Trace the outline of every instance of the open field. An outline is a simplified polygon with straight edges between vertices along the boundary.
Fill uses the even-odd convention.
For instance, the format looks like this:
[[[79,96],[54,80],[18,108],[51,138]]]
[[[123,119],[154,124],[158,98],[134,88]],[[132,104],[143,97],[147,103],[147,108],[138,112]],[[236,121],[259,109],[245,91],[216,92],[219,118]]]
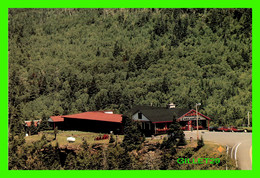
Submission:
[[[46,139],[54,145],[58,142],[59,146],[68,145],[74,147],[76,147],[82,144],[84,138],[87,142],[87,143],[91,145],[96,144],[103,144],[105,145],[109,143],[109,139],[99,140],[95,140],[96,137],[105,135],[102,133],[87,132],[81,131],[59,131],[59,132],[55,141],[54,139],[54,135],[53,131],[45,131],[38,134],[39,135],[34,135],[26,137],[25,136],[26,144],[31,144],[36,141],[40,140],[43,135],[43,133],[46,137]],[[168,137],[165,133],[164,135],[160,135],[156,136],[152,139],[151,137],[146,137],[145,143],[153,144],[162,143],[164,137]],[[187,139],[187,145],[184,147],[196,147],[197,144],[196,140],[191,141]],[[119,143],[123,141],[124,135],[114,135],[114,139],[118,138],[117,140]],[[67,142],[67,138],[72,136],[75,137],[76,141],[72,143]],[[209,142],[206,141],[205,144],[210,145],[216,145],[215,143]]]
[[[52,143],[53,147],[58,141],[59,146],[62,146],[67,145],[73,147],[77,147],[82,144],[84,138],[86,140],[89,145],[98,144],[103,144],[105,145],[109,143],[109,139],[99,140],[95,140],[96,137],[105,135],[102,133],[87,132],[81,131],[64,131],[60,130],[57,136],[56,140],[54,140],[54,134],[52,130],[50,131],[46,131],[42,132],[37,135],[33,135],[25,137],[26,143],[27,144],[31,144],[36,141],[40,140],[44,133],[44,136],[45,134],[47,140]],[[145,142],[150,144],[154,144],[158,143],[161,144],[163,140],[163,138],[167,136],[166,134],[162,135],[158,135],[152,139],[151,137],[146,137],[146,141]],[[117,136],[117,140],[119,143],[123,141],[124,135],[113,135],[115,140]],[[186,147],[195,147],[196,145],[196,141],[195,141],[191,143],[188,139],[187,142],[188,143]],[[67,138],[72,136],[75,137],[76,141],[72,143],[67,142]]]
[[[75,147],[79,146],[83,141],[84,138],[86,140],[88,144],[92,145],[98,143],[108,144],[109,143],[109,139],[99,140],[94,140],[96,137],[105,135],[102,133],[87,132],[79,131],[59,131],[58,135],[57,133],[57,138],[56,140],[52,140],[54,139],[54,135],[53,131],[44,131],[44,132],[37,134],[39,135],[34,135],[26,137],[25,139],[27,144],[30,144],[36,141],[41,139],[42,135],[45,134],[47,140],[51,142],[54,145],[58,142],[60,146],[67,145]],[[72,137],[71,136],[75,137],[76,141],[72,143],[69,143],[67,140],[68,137]],[[122,142],[123,138],[123,135],[118,135],[118,142]],[[116,135],[114,135],[114,139],[116,139]]]

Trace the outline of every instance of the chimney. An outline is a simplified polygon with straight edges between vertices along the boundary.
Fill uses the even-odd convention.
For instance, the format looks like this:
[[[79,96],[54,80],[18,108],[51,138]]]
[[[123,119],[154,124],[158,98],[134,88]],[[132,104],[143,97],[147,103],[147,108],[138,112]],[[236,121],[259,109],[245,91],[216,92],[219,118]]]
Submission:
[[[168,105],[169,110],[170,109],[175,108],[176,105],[172,103],[171,103],[169,104]]]

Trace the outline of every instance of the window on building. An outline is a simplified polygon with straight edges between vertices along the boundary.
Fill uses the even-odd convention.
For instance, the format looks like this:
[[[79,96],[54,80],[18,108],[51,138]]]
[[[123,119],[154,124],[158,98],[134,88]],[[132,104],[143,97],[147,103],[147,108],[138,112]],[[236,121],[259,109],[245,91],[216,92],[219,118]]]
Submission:
[[[142,119],[142,113],[138,113],[138,119]]]

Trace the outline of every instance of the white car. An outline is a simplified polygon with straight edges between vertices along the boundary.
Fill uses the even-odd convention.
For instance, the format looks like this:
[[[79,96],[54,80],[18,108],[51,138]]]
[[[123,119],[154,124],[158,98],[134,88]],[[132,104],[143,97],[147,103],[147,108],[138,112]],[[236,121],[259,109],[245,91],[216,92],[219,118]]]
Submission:
[[[67,140],[69,142],[75,142],[76,138],[75,140],[75,137],[68,137]]]

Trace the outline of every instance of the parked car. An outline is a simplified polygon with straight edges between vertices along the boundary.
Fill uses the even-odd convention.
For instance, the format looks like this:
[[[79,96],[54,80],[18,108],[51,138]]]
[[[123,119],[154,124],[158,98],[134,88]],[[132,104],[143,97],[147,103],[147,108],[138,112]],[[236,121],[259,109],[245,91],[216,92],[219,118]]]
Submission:
[[[243,131],[244,132],[252,132],[252,127],[239,127],[238,129]]]
[[[203,126],[198,126],[198,130],[200,130],[204,129]],[[192,126],[193,128],[193,130],[197,130],[197,126]]]
[[[245,130],[239,129],[236,127],[232,126],[228,128],[230,129],[229,130],[232,132],[243,132]]]
[[[189,126],[187,125],[180,128],[183,130],[189,130]],[[203,130],[205,128],[202,126],[198,126],[199,131],[200,130]],[[197,126],[192,126],[191,130],[196,130],[197,128]]]
[[[224,126],[220,127],[219,126],[218,131],[228,132],[231,131],[228,127],[222,127]]]
[[[216,126],[210,126],[209,129],[209,131],[218,131],[218,127]]]

